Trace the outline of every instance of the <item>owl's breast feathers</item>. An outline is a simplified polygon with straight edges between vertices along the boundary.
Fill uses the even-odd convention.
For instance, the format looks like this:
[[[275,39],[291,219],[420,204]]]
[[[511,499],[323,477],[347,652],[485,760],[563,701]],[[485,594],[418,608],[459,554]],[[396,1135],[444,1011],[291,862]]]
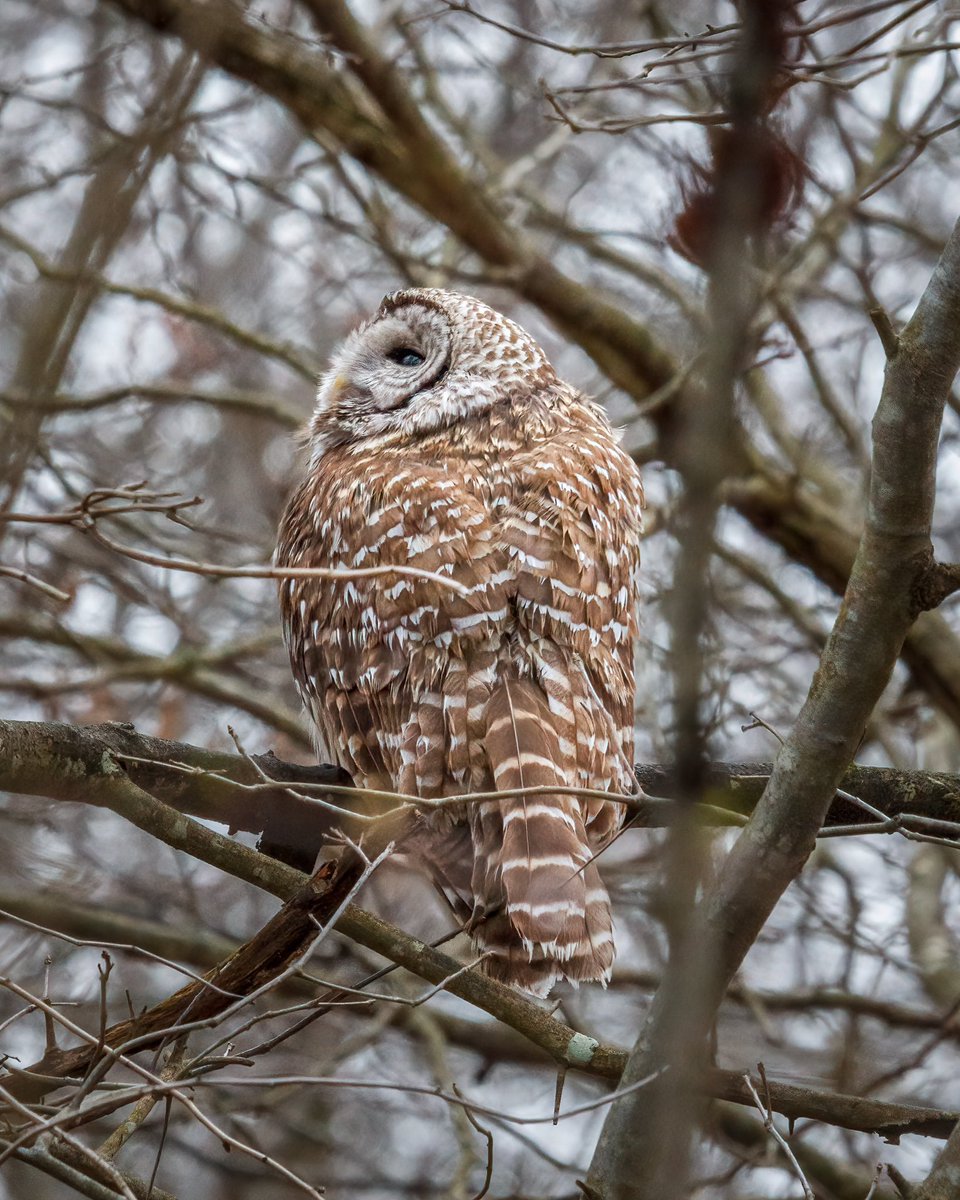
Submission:
[[[548,784],[633,792],[634,654],[642,490],[636,466],[616,444],[603,413],[571,392],[551,406],[509,405],[415,442],[391,440],[327,451],[295,494],[283,518],[277,554],[278,565],[347,568],[401,564],[449,577],[465,590],[458,593],[434,580],[405,576],[284,581],[279,588],[285,635],[299,689],[319,731],[321,748],[363,784],[427,797]],[[613,955],[608,900],[588,857],[613,837],[622,820],[622,806],[606,801],[541,796],[467,807],[475,860],[468,890],[462,872],[438,872],[475,910],[475,937],[492,955],[485,966],[493,973],[542,994],[559,974],[576,979],[606,977]],[[508,701],[517,721],[491,735],[491,722]],[[546,824],[535,817],[553,814],[556,836],[536,863]],[[504,736],[517,742],[514,767],[505,766]],[[517,803],[531,818],[516,824]],[[563,914],[579,904],[577,920]]]

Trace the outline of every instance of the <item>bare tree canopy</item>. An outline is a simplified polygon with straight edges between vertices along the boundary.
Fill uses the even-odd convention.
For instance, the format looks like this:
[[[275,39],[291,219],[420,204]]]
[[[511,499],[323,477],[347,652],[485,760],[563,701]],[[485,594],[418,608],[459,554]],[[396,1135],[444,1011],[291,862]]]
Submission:
[[[0,1200],[442,1196],[460,1200],[773,1200],[946,1200],[960,1195],[960,399],[960,12],[939,0],[747,0],[712,5],[559,0],[300,0],[251,6],[233,0],[10,0],[0,17],[0,346],[0,845]],[[647,499],[636,720],[641,796],[621,796],[628,828],[602,855],[620,946],[610,987],[560,985],[545,1003],[486,977],[457,922],[403,851],[436,802],[362,788],[338,767],[316,762],[280,635],[274,531],[298,468],[298,438],[330,351],[386,294],[413,285],[473,293],[530,330],[563,378],[603,403],[643,473]]]

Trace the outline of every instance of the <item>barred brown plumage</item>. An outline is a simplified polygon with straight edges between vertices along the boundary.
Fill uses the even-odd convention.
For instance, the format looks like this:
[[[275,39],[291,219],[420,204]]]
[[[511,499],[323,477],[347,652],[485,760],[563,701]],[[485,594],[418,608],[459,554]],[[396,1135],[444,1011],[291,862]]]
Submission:
[[[309,436],[310,466],[282,519],[276,562],[286,566],[414,566],[456,580],[461,593],[422,577],[288,580],[279,587],[284,630],[298,687],[316,727],[319,753],[348,770],[358,784],[429,798],[497,789],[505,798],[437,812],[422,854],[436,881],[471,915],[469,925],[489,974],[543,996],[557,979],[606,980],[615,957],[609,899],[592,858],[619,830],[623,809],[614,802],[549,794],[515,796],[517,788],[574,786],[632,794],[634,667],[642,489],[635,464],[620,448],[602,410],[559,379],[538,346],[520,327],[473,298],[435,289],[412,289],[386,298],[377,314],[348,339],[323,378]]]

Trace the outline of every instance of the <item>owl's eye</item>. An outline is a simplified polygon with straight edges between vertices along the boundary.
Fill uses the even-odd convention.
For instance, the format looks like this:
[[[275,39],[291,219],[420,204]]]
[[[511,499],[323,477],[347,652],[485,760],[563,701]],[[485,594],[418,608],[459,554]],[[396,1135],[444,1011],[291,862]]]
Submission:
[[[409,347],[402,346],[392,349],[387,352],[387,357],[392,361],[402,366],[409,367],[416,367],[420,365],[425,361],[424,356],[414,349]]]

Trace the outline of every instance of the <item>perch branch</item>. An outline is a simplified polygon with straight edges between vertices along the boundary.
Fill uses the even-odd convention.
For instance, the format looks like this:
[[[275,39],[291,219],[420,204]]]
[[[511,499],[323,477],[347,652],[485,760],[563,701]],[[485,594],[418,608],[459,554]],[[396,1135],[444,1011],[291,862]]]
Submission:
[[[362,866],[359,860],[327,865],[311,878],[197,823],[145,790],[112,757],[120,746],[145,750],[144,759],[164,751],[179,759],[249,779],[255,772],[245,758],[142,737],[126,726],[106,725],[83,730],[64,725],[0,721],[0,788],[109,808],[160,840],[279,897],[284,906],[258,933],[206,975],[221,991],[195,981],[132,1020],[108,1028],[102,1045],[128,1053],[154,1046],[171,1032],[183,1032],[182,1018],[197,1022],[223,1011],[232,1001],[226,993],[246,995],[282,974],[347,895]],[[543,1059],[616,1082],[628,1057],[622,1048],[599,1043],[549,1016],[539,1005],[351,904],[335,924],[338,932],[434,985],[444,982],[447,990],[514,1030],[543,1053]],[[946,1138],[959,1117],[956,1112],[844,1096],[770,1082],[772,1108],[790,1119],[805,1117],[894,1138],[910,1133]],[[35,1099],[87,1070],[101,1048],[90,1044],[52,1051],[30,1068],[8,1071],[3,1085],[21,1101]],[[225,780],[217,775],[189,778],[140,764],[141,782],[151,782],[185,807],[190,786],[208,787],[205,812],[227,817],[225,807],[211,807],[211,797],[223,805]],[[712,1073],[706,1085],[710,1095],[750,1106],[752,1102],[738,1071]],[[291,775],[320,773],[323,782],[331,768],[286,767]],[[399,831],[384,826],[376,836],[392,841]],[[363,843],[368,855],[375,849],[373,842]],[[320,995],[317,1004],[328,1003],[332,996]],[[271,768],[279,761],[263,757]]]

